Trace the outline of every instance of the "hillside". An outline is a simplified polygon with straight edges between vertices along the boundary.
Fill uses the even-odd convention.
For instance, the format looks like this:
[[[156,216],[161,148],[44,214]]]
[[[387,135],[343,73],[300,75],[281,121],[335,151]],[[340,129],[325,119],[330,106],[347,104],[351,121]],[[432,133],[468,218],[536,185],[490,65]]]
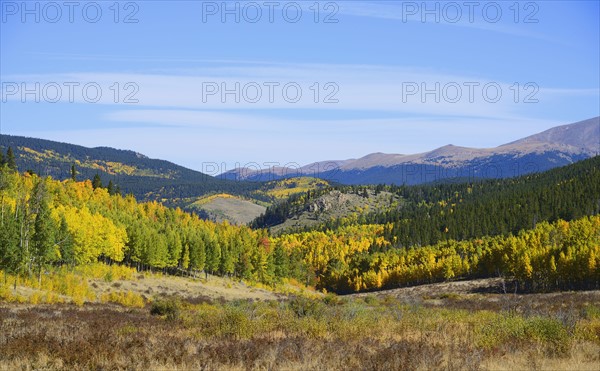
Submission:
[[[352,219],[333,229],[269,235],[267,231],[200,220],[196,216],[152,202],[142,203],[92,186],[91,182],[59,181],[14,171],[5,164],[0,170],[0,276],[0,320],[7,335],[0,338],[0,368],[104,368],[109,366],[149,368],[199,368],[209,364],[218,369],[254,364],[279,368],[291,365],[301,368],[400,368],[410,364],[416,369],[495,368],[508,362],[519,370],[533,361],[550,369],[597,369],[600,327],[598,301],[600,274],[600,207],[599,156],[567,167],[523,178],[472,184],[407,187],[353,187],[354,197],[325,188],[289,196],[298,202],[311,193],[309,212],[339,207],[357,196],[368,200],[402,195],[396,207],[409,209],[413,199],[422,199],[428,213],[416,215],[414,219],[435,225],[436,203],[445,214],[458,214],[460,202],[443,204],[447,196],[459,197],[463,186],[473,197],[484,214],[518,217],[527,204],[508,197],[511,192],[531,202],[538,186],[548,187],[546,202],[550,210],[567,215],[569,220],[541,221],[515,235],[479,236],[457,240],[447,238],[435,244],[404,245],[390,231],[390,224],[360,224],[368,220]],[[498,204],[486,203],[486,194],[501,200]],[[334,295],[369,291],[378,293],[343,296]],[[457,224],[467,234],[472,224]]]
[[[539,172],[566,165],[597,155],[600,151],[600,116],[568,125],[562,125],[522,139],[493,148],[471,148],[456,146],[450,144],[428,152],[408,155],[400,154],[373,153],[357,159],[324,161],[310,164],[297,169],[278,168],[270,172],[254,172],[248,169],[236,169],[223,174],[227,179],[257,180],[267,178],[285,178],[291,173],[309,175],[344,184],[419,184],[443,180],[486,178],[506,178]]]
[[[124,193],[132,193],[139,200],[157,200],[170,204],[175,199],[198,197],[211,192],[225,192],[241,194],[257,189],[261,184],[246,182],[236,182],[219,179],[163,160],[151,159],[139,153],[105,147],[89,148],[76,145],[39,139],[5,135],[0,135],[0,147],[4,152],[7,147],[13,148],[18,169],[22,171],[31,170],[40,175],[48,175],[60,180],[69,179],[71,175],[71,166],[75,164],[78,180],[92,179],[97,173],[105,185],[111,180],[120,187]]]
[[[383,234],[388,240],[395,239],[394,245],[405,246],[432,244],[447,238],[460,240],[482,236],[513,233],[530,228],[538,222],[545,221],[567,220],[600,213],[600,155],[574,164],[540,173],[510,179],[412,186],[338,186],[309,193],[272,205],[264,214],[253,222],[253,227],[267,227],[274,231],[289,230],[326,230],[354,224],[388,224]],[[324,199],[339,198],[341,193],[346,198],[356,198],[365,194],[370,198],[379,193],[386,195],[382,200],[390,200],[374,209],[348,210],[335,218],[322,218],[318,221],[314,220],[310,223],[297,223]]]
[[[243,225],[248,223],[266,211],[266,207],[239,197],[227,194],[216,194],[202,197],[187,206],[186,210],[192,211],[198,213],[201,217],[218,222],[222,222],[226,220],[230,223],[238,225]]]
[[[330,221],[344,218],[358,220],[357,216],[377,210],[385,210],[398,205],[399,197],[389,192],[376,192],[372,189],[366,189],[362,192],[356,193],[343,192],[333,188],[331,191],[310,199],[310,201],[301,207],[297,208],[295,212],[291,212],[288,217],[284,219],[282,223],[275,225],[270,228],[271,232],[276,233],[288,230],[309,229]]]
[[[239,195],[235,195],[224,193],[215,193],[196,198],[191,198],[163,200],[167,206],[178,206],[188,211],[196,213],[203,218],[215,221],[222,221],[227,220],[235,225],[247,224],[265,212],[267,206],[271,206],[273,203],[282,201],[291,196],[307,192],[326,188],[331,185],[327,182],[318,178],[302,177],[277,180],[259,184],[255,190]]]

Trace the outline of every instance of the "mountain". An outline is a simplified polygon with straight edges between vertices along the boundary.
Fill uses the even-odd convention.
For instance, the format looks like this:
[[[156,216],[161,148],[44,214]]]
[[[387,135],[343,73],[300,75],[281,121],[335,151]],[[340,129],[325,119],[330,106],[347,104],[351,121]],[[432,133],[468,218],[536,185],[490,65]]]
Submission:
[[[398,154],[373,153],[357,159],[325,161],[313,163],[297,169],[278,168],[260,172],[249,169],[234,169],[219,176],[225,179],[257,180],[278,179],[290,176],[308,175],[344,184],[418,184],[452,179],[493,178],[504,178],[542,171],[566,165],[600,154],[600,116],[568,125],[559,126],[525,138],[493,148],[471,148],[456,146],[451,144],[428,152],[410,155]]]
[[[46,140],[8,135],[0,135],[0,148],[4,151],[10,146],[15,154],[17,166],[20,171],[31,170],[40,175],[48,175],[59,180],[71,178],[71,166],[75,164],[78,180],[92,179],[97,173],[105,184],[112,180],[124,193],[131,193],[141,200],[157,200],[171,206],[185,206],[181,200],[203,196],[208,193],[221,192],[244,194],[258,189],[260,184],[249,182],[238,182],[219,179],[163,160],[153,159],[136,152],[105,147],[92,148]]]

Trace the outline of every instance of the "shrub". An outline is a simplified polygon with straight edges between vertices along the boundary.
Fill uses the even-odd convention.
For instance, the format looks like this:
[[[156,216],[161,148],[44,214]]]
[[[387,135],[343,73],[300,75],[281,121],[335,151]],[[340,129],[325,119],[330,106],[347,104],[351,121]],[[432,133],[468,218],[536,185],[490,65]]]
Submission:
[[[155,315],[164,316],[169,320],[176,320],[180,318],[181,308],[181,303],[178,299],[174,298],[166,298],[164,299],[158,299],[153,302],[151,306],[150,313],[151,315]]]
[[[145,305],[144,299],[138,294],[136,294],[130,291],[125,292],[113,292],[106,294],[102,294],[101,301],[105,303],[110,302],[120,304],[127,307],[132,307],[143,308]]]
[[[364,299],[363,299],[365,303],[370,305],[374,305],[378,304],[378,300],[376,296],[374,295],[369,295],[365,296]]]
[[[319,317],[323,314],[324,310],[324,306],[322,302],[315,300],[310,299],[303,297],[299,296],[289,301],[289,308],[299,317],[304,317],[308,316]]]

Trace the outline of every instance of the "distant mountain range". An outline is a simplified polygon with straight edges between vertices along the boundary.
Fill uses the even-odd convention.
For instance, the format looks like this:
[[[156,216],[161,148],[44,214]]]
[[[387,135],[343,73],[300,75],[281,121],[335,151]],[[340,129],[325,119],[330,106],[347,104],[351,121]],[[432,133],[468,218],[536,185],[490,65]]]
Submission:
[[[415,184],[454,179],[485,178],[501,178],[526,174],[565,165],[597,155],[600,151],[600,116],[592,119],[557,127],[495,148],[479,149],[448,145],[425,153],[410,155],[375,153],[356,159],[317,162],[298,169],[277,168],[261,172],[245,169],[236,169],[214,177],[163,160],[153,159],[132,151],[102,147],[92,148],[40,139],[6,135],[0,135],[0,147],[4,152],[9,145],[14,150],[18,167],[20,171],[31,170],[42,175],[49,175],[57,179],[69,179],[71,165],[75,164],[79,180],[90,179],[98,173],[106,184],[110,179],[125,192],[133,193],[139,200],[158,200],[168,205],[185,207],[205,194],[227,193],[260,199],[264,193],[256,192],[263,186],[262,182],[302,176],[310,176],[344,184]],[[262,201],[270,201],[266,195]]]
[[[600,154],[600,116],[568,125],[559,126],[525,138],[493,148],[471,148],[448,145],[429,152],[411,155],[375,153],[356,159],[324,161],[310,164],[297,169],[283,168],[276,168],[260,171],[244,168],[234,169],[220,175],[222,179],[260,181],[301,176],[311,176],[344,184],[418,184],[430,182],[478,178],[504,178],[542,171],[565,165]]]

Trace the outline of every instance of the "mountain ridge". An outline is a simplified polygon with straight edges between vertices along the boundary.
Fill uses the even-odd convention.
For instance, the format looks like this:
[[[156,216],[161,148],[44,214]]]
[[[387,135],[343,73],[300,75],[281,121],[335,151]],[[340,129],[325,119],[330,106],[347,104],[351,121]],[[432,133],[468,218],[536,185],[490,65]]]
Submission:
[[[12,148],[15,154],[17,166],[20,171],[31,170],[38,174],[62,180],[71,178],[71,166],[75,164],[78,180],[92,179],[97,173],[105,185],[110,181],[119,185],[124,192],[134,194],[138,200],[154,200],[164,202],[170,206],[186,206],[179,203],[180,199],[199,197],[212,192],[228,192],[240,194],[256,190],[260,185],[248,182],[235,182],[216,178],[162,159],[153,159],[143,154],[130,150],[117,149],[110,147],[88,147],[67,143],[42,139],[0,134],[0,149]]]
[[[472,173],[474,177],[494,177],[489,175],[491,166],[498,169],[495,174],[503,174],[497,177],[506,177],[506,174],[517,175],[526,174],[520,169],[527,168],[533,171],[540,171],[564,165],[597,155],[600,151],[600,116],[570,124],[562,125],[492,148],[477,148],[465,147],[449,144],[430,151],[414,154],[390,154],[378,152],[365,155],[357,159],[322,161],[309,164],[293,170],[295,174],[307,174],[347,184],[369,184],[375,180],[398,184],[404,183],[411,184],[425,183],[427,179],[419,179],[419,174],[402,180],[398,178],[398,174],[406,171],[406,167],[417,165],[423,167],[422,172],[429,174],[446,169],[455,169],[459,174]],[[283,168],[256,171],[242,168],[231,170],[218,176],[227,179],[250,180],[259,180],[266,177],[275,179],[286,177],[291,170]],[[510,172],[511,168],[519,168],[518,173]],[[328,166],[324,171],[319,170]]]

